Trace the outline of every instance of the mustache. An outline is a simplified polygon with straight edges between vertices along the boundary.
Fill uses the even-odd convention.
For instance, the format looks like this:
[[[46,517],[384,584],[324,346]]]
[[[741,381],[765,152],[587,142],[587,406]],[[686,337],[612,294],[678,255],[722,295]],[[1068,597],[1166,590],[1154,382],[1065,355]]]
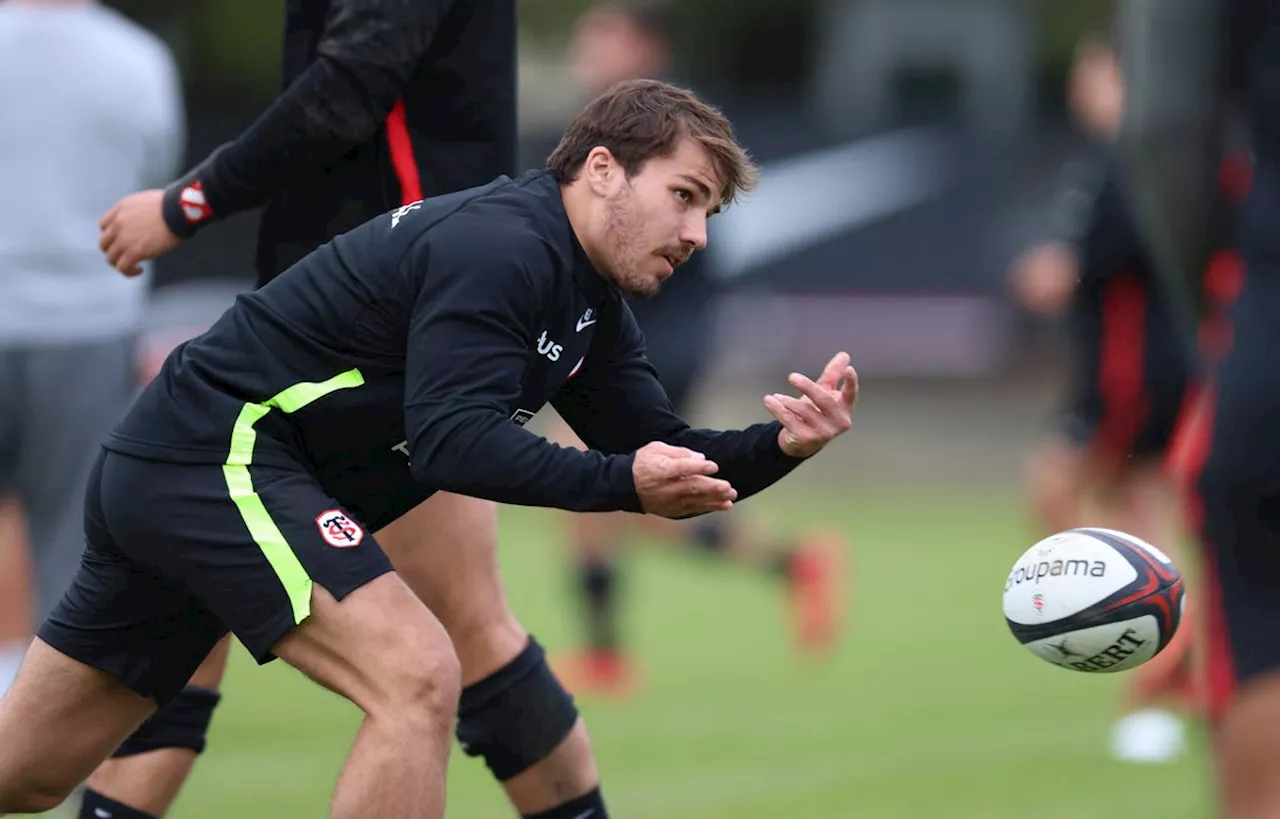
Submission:
[[[677,262],[677,264],[682,264],[688,261],[695,251],[695,249],[684,245],[668,248],[658,251],[660,255],[665,256]]]

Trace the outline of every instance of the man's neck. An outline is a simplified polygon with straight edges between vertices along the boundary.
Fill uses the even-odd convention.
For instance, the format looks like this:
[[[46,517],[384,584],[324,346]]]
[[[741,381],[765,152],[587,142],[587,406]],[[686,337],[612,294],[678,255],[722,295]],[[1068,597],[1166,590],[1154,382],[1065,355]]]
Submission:
[[[572,231],[594,269],[603,277],[602,269],[594,244],[590,239],[591,218],[593,211],[589,198],[590,193],[579,179],[574,182],[560,185],[561,199]]]

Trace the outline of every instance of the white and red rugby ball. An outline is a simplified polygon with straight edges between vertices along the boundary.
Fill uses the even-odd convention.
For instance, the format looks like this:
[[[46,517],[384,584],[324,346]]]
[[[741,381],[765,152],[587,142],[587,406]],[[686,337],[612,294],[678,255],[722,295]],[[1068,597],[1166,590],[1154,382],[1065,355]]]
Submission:
[[[1017,560],[1006,582],[1003,597],[1004,616],[1013,635],[1033,654],[1055,665],[1085,672],[1117,672],[1132,669],[1150,660],[1168,645],[1179,627],[1185,602],[1183,577],[1169,558],[1152,545],[1132,535],[1110,529],[1080,528],[1061,532],[1037,542]]]

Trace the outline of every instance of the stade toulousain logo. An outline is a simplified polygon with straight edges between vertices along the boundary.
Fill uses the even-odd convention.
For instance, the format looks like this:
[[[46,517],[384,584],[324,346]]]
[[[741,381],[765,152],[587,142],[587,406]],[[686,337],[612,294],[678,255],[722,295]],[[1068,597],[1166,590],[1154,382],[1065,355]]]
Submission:
[[[352,520],[340,510],[330,509],[317,516],[315,520],[324,541],[335,548],[347,548],[357,546],[362,541],[364,534],[362,527]]]
[[[189,223],[198,224],[207,220],[213,216],[212,211],[208,204],[200,181],[195,181],[182,189],[179,198],[184,215]]]

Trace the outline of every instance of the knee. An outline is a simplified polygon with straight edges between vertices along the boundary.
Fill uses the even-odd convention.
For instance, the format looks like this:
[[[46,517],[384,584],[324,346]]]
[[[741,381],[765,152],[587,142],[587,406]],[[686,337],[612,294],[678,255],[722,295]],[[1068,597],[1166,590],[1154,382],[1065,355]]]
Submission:
[[[188,749],[198,755],[205,750],[207,732],[211,723],[214,711],[222,696],[216,688],[188,685],[178,695],[155,712],[128,738],[113,752],[113,758],[126,757],[168,748]]]
[[[507,664],[522,651],[529,639],[528,633],[505,605],[495,605],[485,608],[468,605],[446,615],[442,613],[441,618],[452,641],[460,662],[462,680],[466,683],[476,680]]]
[[[513,644],[515,649],[508,657],[515,654],[523,646],[527,636],[519,622],[503,600],[487,600],[474,596],[469,598],[451,600],[449,604],[441,609],[439,616],[450,638],[460,654],[466,654],[480,647],[504,643]]]
[[[549,756],[571,733],[578,721],[578,713],[572,698],[561,685],[547,665],[542,647],[530,636],[523,650],[503,667],[467,687],[462,695],[456,732],[461,748],[467,755],[482,758],[498,781],[506,781],[522,773]]]
[[[381,692],[365,710],[373,717],[385,717],[418,731],[423,721],[446,732],[456,716],[461,689],[461,665],[457,654],[448,639],[416,639],[394,655],[385,659],[384,666],[374,678]]]

